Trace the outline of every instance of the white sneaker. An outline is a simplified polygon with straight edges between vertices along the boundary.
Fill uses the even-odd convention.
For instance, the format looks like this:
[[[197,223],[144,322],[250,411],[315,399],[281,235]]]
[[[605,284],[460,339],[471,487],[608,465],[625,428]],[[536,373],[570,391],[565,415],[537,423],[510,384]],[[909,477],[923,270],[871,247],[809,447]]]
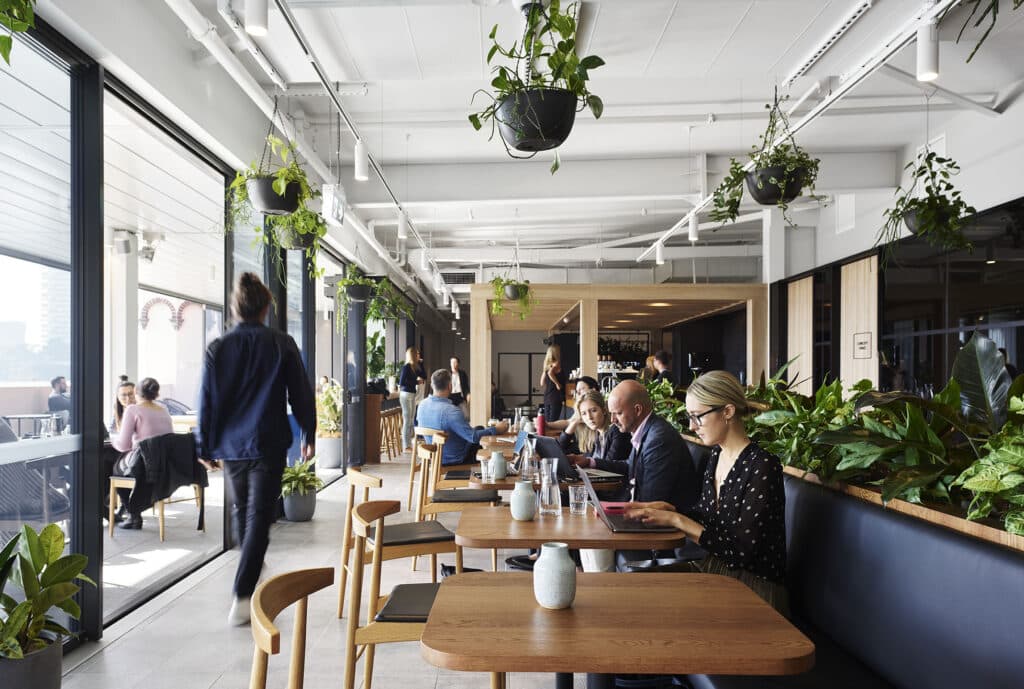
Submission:
[[[228,617],[228,623],[232,626],[243,626],[250,623],[250,598],[242,598],[234,597]]]

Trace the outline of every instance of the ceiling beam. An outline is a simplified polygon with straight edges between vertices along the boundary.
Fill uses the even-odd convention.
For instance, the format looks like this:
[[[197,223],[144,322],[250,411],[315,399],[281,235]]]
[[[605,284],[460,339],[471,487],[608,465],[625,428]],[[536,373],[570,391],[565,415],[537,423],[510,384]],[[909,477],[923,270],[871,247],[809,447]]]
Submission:
[[[921,82],[917,80],[916,76],[886,63],[879,72],[889,77],[901,82],[915,87],[926,93],[935,94],[965,108],[990,117],[999,117],[1002,113],[994,108],[940,86],[934,82]],[[986,95],[985,101],[989,100]]]
[[[602,260],[608,262],[629,262],[635,260],[636,249],[612,249],[589,246],[579,246],[568,251],[564,249],[519,249],[518,258],[521,264],[545,264],[553,267],[577,263],[586,263]],[[510,264],[513,260],[514,249],[495,247],[481,248],[435,248],[431,252],[433,259],[439,264],[451,263],[460,264]],[[698,258],[748,257],[760,257],[762,252],[759,244],[737,244],[715,245],[702,244],[691,246],[670,246],[665,248],[664,255],[667,260]],[[409,263],[418,266],[420,250],[411,250]]]

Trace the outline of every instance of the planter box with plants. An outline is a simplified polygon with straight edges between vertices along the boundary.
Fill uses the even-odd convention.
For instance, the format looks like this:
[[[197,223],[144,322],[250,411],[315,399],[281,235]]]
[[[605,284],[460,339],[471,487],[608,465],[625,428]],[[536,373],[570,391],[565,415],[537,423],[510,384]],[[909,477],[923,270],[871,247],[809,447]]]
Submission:
[[[317,490],[323,487],[323,481],[312,471],[312,464],[315,459],[307,461],[300,461],[293,465],[285,468],[282,478],[282,495],[286,520],[296,522],[302,522],[311,520],[315,511]]]
[[[342,459],[342,445],[341,430],[343,403],[343,387],[334,378],[322,384],[316,398],[317,412],[317,436],[316,447],[317,467],[329,469],[340,468]]]
[[[86,556],[78,554],[64,555],[65,534],[57,524],[48,524],[39,534],[27,525],[0,550],[0,687],[7,689],[59,689],[61,683],[62,639],[73,634],[61,624],[63,616],[78,620],[81,610],[72,597],[81,589],[76,580],[96,585],[83,573],[88,561]]]
[[[603,106],[601,99],[588,90],[589,72],[603,65],[605,60],[595,55],[579,58],[576,53],[578,2],[572,2],[562,8],[560,0],[551,0],[546,8],[539,2],[522,4],[526,22],[522,39],[505,48],[497,40],[498,25],[494,26],[488,37],[493,43],[487,55],[488,65],[499,54],[512,64],[493,66],[492,92],[477,90],[492,101],[483,110],[469,115],[469,120],[477,131],[488,121],[491,125],[491,139],[498,130],[509,156],[516,158],[531,158],[538,152],[558,148],[570,134],[578,111],[589,108],[597,120],[601,117]],[[560,163],[557,151],[550,172],[558,171]],[[525,157],[514,155],[513,150],[528,153]]]
[[[753,147],[749,156],[754,166],[748,173],[737,159],[731,159],[729,173],[713,193],[713,208],[709,215],[712,220],[719,222],[732,222],[737,218],[745,187],[755,201],[762,205],[775,205],[781,209],[788,224],[792,224],[788,215],[789,204],[807,189],[812,189],[818,176],[819,159],[813,158],[797,144],[790,130],[788,118],[781,106],[777,93],[774,102],[767,106],[769,122],[760,139],[760,144]]]

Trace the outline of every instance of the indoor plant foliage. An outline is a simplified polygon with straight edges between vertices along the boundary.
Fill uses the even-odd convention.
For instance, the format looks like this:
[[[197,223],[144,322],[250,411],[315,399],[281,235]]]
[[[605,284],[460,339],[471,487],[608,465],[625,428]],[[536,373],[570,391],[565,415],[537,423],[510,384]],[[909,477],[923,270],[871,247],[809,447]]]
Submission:
[[[314,268],[320,240],[327,234],[327,227],[320,215],[307,207],[310,202],[322,193],[311,187],[304,169],[298,163],[293,142],[286,142],[271,134],[266,137],[271,156],[279,161],[277,168],[271,172],[266,153],[259,163],[253,163],[247,169],[236,172],[236,176],[228,188],[228,228],[229,232],[249,225],[261,236],[264,243],[276,249],[304,249]],[[266,215],[266,227],[254,217],[254,211]]]
[[[349,293],[349,287],[365,288],[369,294],[365,316],[367,322],[372,321],[382,322],[387,320],[404,319],[413,320],[414,316],[413,306],[394,286],[387,278],[375,279],[366,276],[353,264],[349,264],[343,277],[338,280],[335,301],[336,325],[339,329],[347,326],[348,311],[351,300]]]
[[[55,607],[74,619],[79,619],[81,610],[73,598],[80,588],[76,581],[96,584],[83,573],[88,561],[86,556],[78,554],[64,555],[65,534],[57,524],[48,524],[39,534],[27,524],[0,552],[0,659],[21,659],[52,644],[59,644],[61,637],[73,635],[50,614]],[[22,591],[23,599],[20,603],[5,591],[8,581]]]
[[[331,379],[320,387],[316,397],[317,421],[317,461],[319,466],[323,468],[338,468],[341,464],[341,435],[343,404],[343,387],[335,379]]]
[[[951,181],[951,177],[959,173],[959,165],[952,159],[940,156],[933,151],[926,149],[904,168],[910,172],[911,184],[905,191],[901,186],[896,192],[896,201],[893,207],[885,211],[885,222],[880,230],[876,243],[885,245],[883,260],[887,261],[893,250],[894,244],[900,237],[903,225],[934,247],[949,250],[973,249],[972,245],[962,232],[968,218],[977,211],[965,202]]]
[[[383,332],[376,332],[368,335],[366,345],[366,364],[367,376],[370,380],[383,378],[386,374],[386,370],[385,337]]]
[[[957,35],[956,42],[958,43],[976,15],[977,19],[973,22],[973,27],[978,27],[988,18],[989,23],[984,32],[967,58],[966,62],[970,62],[990,34],[996,23],[1000,6],[1000,0],[965,0],[961,5],[972,7]],[[1024,0],[1012,0],[1012,9],[1016,10],[1024,5]],[[981,9],[981,14],[977,13]]]
[[[523,6],[526,24],[522,39],[505,48],[496,39],[498,26],[494,26],[488,36],[493,43],[486,60],[490,65],[497,54],[512,63],[492,66],[492,92],[478,90],[473,96],[482,93],[492,101],[482,110],[468,116],[475,130],[480,130],[487,121],[491,124],[491,139],[497,127],[510,157],[515,157],[510,148],[535,154],[559,146],[570,133],[577,112],[589,107],[596,119],[601,117],[603,106],[601,99],[588,90],[589,71],[603,65],[605,60],[595,55],[579,58],[576,54],[576,39],[578,2],[572,2],[562,8],[559,0],[551,0],[547,8],[537,1]],[[550,172],[555,173],[560,165],[557,150]]]
[[[6,63],[10,65],[10,55],[13,45],[13,33],[18,32],[25,32],[34,27],[35,23],[34,5],[37,0],[0,0],[0,27],[6,29],[8,35],[4,35],[0,31],[0,55]]]
[[[513,279],[508,276],[495,276],[490,281],[494,291],[493,298],[490,303],[491,315],[501,315],[507,311],[518,316],[520,320],[525,320],[532,311],[533,306],[536,300],[530,289],[528,280]],[[515,308],[505,303],[507,301],[514,303]]]
[[[283,499],[286,518],[290,521],[307,521],[311,519],[315,511],[316,499],[316,491],[323,487],[323,481],[311,470],[315,458],[305,461],[300,461],[293,465],[285,468],[282,477],[282,489],[281,494]]]
[[[725,222],[733,221],[737,218],[745,186],[754,199],[763,205],[777,205],[783,212],[788,224],[792,224],[787,213],[790,202],[800,195],[805,187],[812,189],[817,178],[820,160],[812,157],[798,145],[790,131],[788,116],[780,107],[786,99],[780,100],[777,95],[774,102],[765,106],[768,111],[768,124],[757,145],[753,146],[750,155],[754,168],[749,172],[745,172],[742,164],[735,159],[731,159],[729,172],[713,194],[713,208],[709,215],[714,221]]]

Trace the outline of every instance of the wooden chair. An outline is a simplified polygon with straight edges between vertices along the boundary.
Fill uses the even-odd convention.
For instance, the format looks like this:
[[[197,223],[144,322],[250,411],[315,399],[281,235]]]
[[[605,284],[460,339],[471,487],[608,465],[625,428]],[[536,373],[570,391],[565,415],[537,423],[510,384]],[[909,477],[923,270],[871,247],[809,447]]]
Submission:
[[[462,549],[455,544],[454,534],[437,521],[416,521],[385,525],[383,532],[381,555],[383,561],[430,554],[432,582],[437,583],[437,555],[443,553],[455,553],[456,571],[462,571]],[[349,483],[346,510],[344,519],[337,617],[343,617],[347,579],[353,572],[351,561],[353,525],[353,512],[358,504],[369,502],[370,488],[381,488],[382,479],[350,466],[346,476]],[[370,549],[376,546],[376,530],[371,530],[367,537]],[[357,487],[362,487],[361,498],[357,503]],[[363,557],[371,556],[372,552],[368,550]]]
[[[444,436],[434,435],[435,445],[418,444],[416,452],[423,465],[419,491],[419,502],[416,514],[416,521],[435,520],[437,514],[452,512],[460,512],[466,509],[484,506],[494,506],[501,502],[497,489],[432,489],[440,473]],[[497,549],[492,549],[492,569],[497,572]],[[416,569],[416,558],[413,558],[412,569]]]
[[[365,621],[361,621],[361,607],[365,560],[368,545],[367,541],[373,533],[381,533],[384,528],[384,517],[400,511],[400,501],[370,501],[358,505],[353,511],[353,530],[355,535],[349,603],[344,680],[343,689],[354,689],[356,664],[360,656],[364,658],[364,678],[363,689],[371,689],[375,646],[381,643],[418,641],[421,636],[439,584],[404,584],[396,586],[389,595],[380,596],[380,583],[383,558],[383,539],[374,539],[372,547],[372,565]]]
[[[469,487],[469,478],[455,478],[449,476],[454,472],[471,472],[480,465],[475,461],[456,465],[439,466],[439,470],[435,477],[430,491],[431,495],[435,489],[465,488]],[[438,444],[436,438],[441,438],[442,445],[448,437],[446,432],[424,427],[416,427],[414,431],[417,438],[429,436],[432,440],[430,444]]]
[[[249,689],[265,689],[269,656],[280,653],[280,633],[274,623],[279,613],[292,604],[296,604],[288,689],[301,689],[303,685],[306,637],[306,623],[308,596],[333,584],[334,568],[319,568],[288,572],[269,579],[257,587],[251,601],[251,625],[254,642],[254,652]]]
[[[159,538],[162,543],[165,539],[165,505],[194,500],[201,513],[204,508],[204,488],[196,483],[192,483],[194,497],[182,498],[171,498],[155,501],[152,507],[154,513],[158,516],[159,528]],[[113,538],[115,525],[114,516],[118,506],[117,488],[134,488],[136,479],[131,477],[111,476],[109,483],[109,500],[108,513],[109,535]],[[201,520],[201,530],[205,533],[205,520]]]

